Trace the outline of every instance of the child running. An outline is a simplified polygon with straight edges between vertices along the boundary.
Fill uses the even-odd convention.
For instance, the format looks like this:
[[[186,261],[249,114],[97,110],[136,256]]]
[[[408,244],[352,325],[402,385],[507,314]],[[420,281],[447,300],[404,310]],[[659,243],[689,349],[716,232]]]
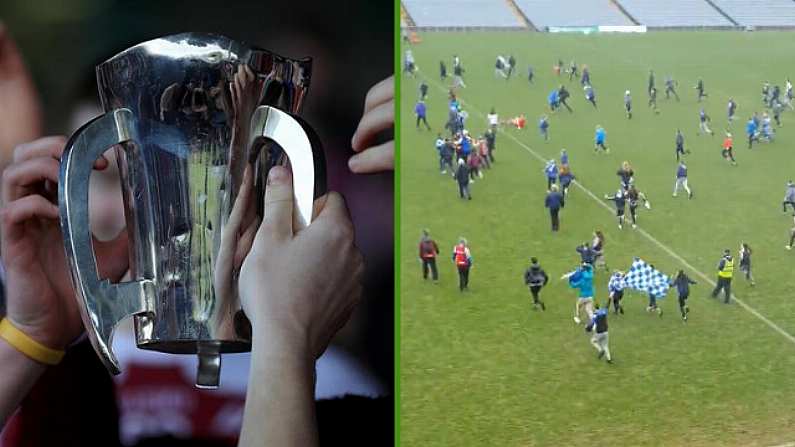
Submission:
[[[680,269],[674,279],[672,280],[671,285],[675,285],[677,287],[679,307],[683,322],[687,321],[689,312],[689,308],[687,305],[687,300],[689,296],[689,287],[692,283],[693,285],[698,284],[687,276],[684,271]]]
[[[608,284],[608,302],[606,308],[609,312],[611,302],[614,308],[614,314],[624,314],[624,310],[621,301],[623,297],[625,285],[624,280],[624,273],[620,271],[616,270],[610,278]]]

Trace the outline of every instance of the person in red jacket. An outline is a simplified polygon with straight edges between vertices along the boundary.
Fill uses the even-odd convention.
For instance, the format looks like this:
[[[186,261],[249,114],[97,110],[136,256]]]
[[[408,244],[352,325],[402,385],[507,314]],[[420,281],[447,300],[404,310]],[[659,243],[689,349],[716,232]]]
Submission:
[[[459,288],[461,292],[468,289],[469,271],[472,264],[472,258],[466,239],[460,236],[458,244],[454,246],[453,253],[453,261],[457,268],[459,275]]]
[[[436,257],[439,253],[439,249],[437,243],[430,237],[428,229],[424,229],[419,245],[419,256],[422,263],[423,279],[427,280],[429,269],[431,273],[433,281],[438,283],[438,273],[436,263]]]
[[[732,161],[731,162],[733,166],[737,164],[733,156],[733,139],[731,133],[727,133],[722,146],[722,155],[724,159]]]

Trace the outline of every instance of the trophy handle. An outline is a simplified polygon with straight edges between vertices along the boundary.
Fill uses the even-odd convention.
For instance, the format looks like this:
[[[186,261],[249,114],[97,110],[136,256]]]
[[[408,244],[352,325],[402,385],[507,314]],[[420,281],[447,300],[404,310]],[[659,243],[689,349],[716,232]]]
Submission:
[[[260,106],[254,112],[251,119],[251,143],[260,138],[264,138],[272,140],[280,146],[288,156],[292,168],[295,206],[295,213],[297,229],[305,227],[311,222],[314,198],[318,197],[326,192],[326,173],[324,152],[319,139],[313,129],[299,117],[290,114],[272,106]]]
[[[69,140],[61,158],[59,185],[59,203],[60,219],[66,255],[83,322],[92,345],[104,364],[112,374],[120,373],[119,363],[111,349],[114,331],[118,322],[129,316],[152,311],[155,294],[154,281],[147,279],[115,284],[99,279],[96,260],[92,245],[92,235],[89,225],[89,180],[94,164],[103,152],[115,145],[133,142],[135,126],[132,112],[127,109],[116,109],[96,118],[79,129]]]

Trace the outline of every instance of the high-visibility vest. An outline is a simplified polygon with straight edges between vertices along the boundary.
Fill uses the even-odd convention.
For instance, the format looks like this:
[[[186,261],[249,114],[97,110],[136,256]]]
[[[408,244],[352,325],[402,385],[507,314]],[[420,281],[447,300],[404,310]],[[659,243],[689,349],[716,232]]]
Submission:
[[[724,261],[724,265],[723,269],[718,272],[719,277],[731,279],[733,274],[733,260],[725,259]]]
[[[455,248],[455,262],[457,266],[467,266],[468,262],[466,254],[466,246],[463,244],[458,244]]]

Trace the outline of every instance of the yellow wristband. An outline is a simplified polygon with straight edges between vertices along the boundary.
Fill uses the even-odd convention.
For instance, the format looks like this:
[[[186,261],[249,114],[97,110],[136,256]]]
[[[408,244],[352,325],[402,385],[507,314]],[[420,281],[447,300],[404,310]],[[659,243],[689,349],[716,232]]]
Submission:
[[[4,318],[0,322],[0,338],[4,339],[13,347],[28,357],[38,362],[49,365],[55,365],[59,364],[66,353],[62,350],[57,350],[49,348],[34,340],[22,331],[14,326],[8,319]]]

